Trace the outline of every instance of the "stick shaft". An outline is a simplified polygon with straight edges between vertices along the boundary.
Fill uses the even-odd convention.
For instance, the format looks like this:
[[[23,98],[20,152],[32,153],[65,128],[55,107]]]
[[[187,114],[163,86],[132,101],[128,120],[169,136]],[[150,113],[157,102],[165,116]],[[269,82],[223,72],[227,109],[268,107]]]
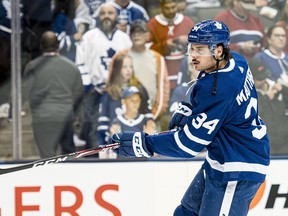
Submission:
[[[118,148],[120,145],[120,143],[113,143],[115,144],[110,144],[95,148],[91,149],[83,150],[67,154],[52,157],[35,161],[33,162],[18,166],[9,168],[0,169],[0,175],[18,171],[47,165],[57,163],[61,163],[65,161],[83,157],[86,156],[96,154],[102,151],[112,149]]]

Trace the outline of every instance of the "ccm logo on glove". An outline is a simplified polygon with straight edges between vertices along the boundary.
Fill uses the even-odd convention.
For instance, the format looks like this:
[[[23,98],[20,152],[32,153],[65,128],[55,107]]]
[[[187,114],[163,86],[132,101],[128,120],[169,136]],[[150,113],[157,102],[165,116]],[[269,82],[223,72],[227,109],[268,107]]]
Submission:
[[[192,106],[191,104],[184,101],[180,102],[182,103],[179,103],[177,110],[174,112],[168,126],[168,129],[171,130],[177,128],[183,128],[186,123],[188,117],[192,115]]]
[[[177,108],[176,113],[178,113],[182,114],[186,116],[190,116],[192,113],[192,112],[191,108],[181,103],[180,102],[178,109]]]
[[[136,132],[133,137],[133,149],[136,157],[150,157],[150,155],[148,155],[146,151],[143,149],[142,142],[141,132]]]

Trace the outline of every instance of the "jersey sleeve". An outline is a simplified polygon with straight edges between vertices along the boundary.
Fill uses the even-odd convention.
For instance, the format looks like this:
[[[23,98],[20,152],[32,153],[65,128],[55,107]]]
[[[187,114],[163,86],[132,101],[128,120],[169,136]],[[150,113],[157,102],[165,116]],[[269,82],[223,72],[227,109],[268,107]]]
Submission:
[[[217,93],[217,96],[212,96],[211,88],[208,87],[214,82],[208,81],[210,82],[204,82],[200,85],[195,85],[192,94],[194,94],[194,99],[192,103],[193,108],[192,115],[188,117],[185,126],[181,129],[177,131],[166,133],[162,135],[153,136],[147,136],[147,141],[151,146],[152,150],[159,154],[175,157],[184,157],[189,158],[194,157],[198,154],[212,142],[226,117],[226,116],[229,111],[231,103],[227,97],[227,95],[221,91]],[[204,91],[203,88],[207,88]]]

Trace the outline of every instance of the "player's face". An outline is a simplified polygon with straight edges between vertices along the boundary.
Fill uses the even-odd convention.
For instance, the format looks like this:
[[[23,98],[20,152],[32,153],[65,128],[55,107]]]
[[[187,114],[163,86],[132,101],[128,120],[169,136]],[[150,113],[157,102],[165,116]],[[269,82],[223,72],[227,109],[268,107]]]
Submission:
[[[131,79],[133,72],[133,66],[132,59],[129,57],[125,57],[123,60],[121,71],[121,74],[125,83],[129,81]]]
[[[287,38],[285,29],[284,29],[281,27],[275,27],[273,31],[270,38],[267,38],[268,43],[270,48],[274,49],[278,51],[283,51],[284,47],[285,47]]]
[[[117,15],[116,9],[111,5],[103,5],[99,13],[99,26],[102,31],[107,32],[111,32],[114,28],[116,23]]]
[[[208,46],[209,45],[197,44],[189,44],[188,47],[188,53],[187,53],[191,58],[195,68],[195,70],[200,71],[210,72],[214,70],[215,68],[216,62],[212,55],[212,54]]]
[[[165,18],[169,19],[173,19],[175,16],[177,12],[177,3],[175,2],[168,2],[170,3],[165,3],[161,5],[161,9],[162,13],[163,14]]]
[[[195,67],[195,66],[192,61],[190,57],[189,59],[188,66],[188,70],[190,73],[190,79],[192,80],[197,79],[198,75],[200,71],[196,70]]]
[[[126,106],[126,111],[132,113],[138,113],[141,102],[141,98],[139,94],[134,94],[130,96],[122,100],[124,100],[125,108]]]

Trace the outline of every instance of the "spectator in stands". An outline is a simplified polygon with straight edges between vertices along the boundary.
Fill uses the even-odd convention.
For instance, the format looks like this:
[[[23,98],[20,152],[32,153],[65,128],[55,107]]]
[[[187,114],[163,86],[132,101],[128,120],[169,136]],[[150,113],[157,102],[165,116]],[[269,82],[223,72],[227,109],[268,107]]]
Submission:
[[[142,97],[142,95],[139,90],[136,86],[130,86],[123,89],[121,101],[122,106],[126,108],[125,109],[124,113],[117,115],[112,121],[110,129],[110,134],[119,133],[119,132],[128,131],[140,131],[144,130],[146,134],[151,134],[156,132],[156,127],[155,123],[148,118],[143,114],[140,112],[140,108]]]
[[[262,20],[266,28],[265,30],[266,32],[268,28],[275,25],[275,24],[281,17],[281,12],[283,12],[285,5],[286,0],[259,0],[255,2],[266,2],[266,4],[263,4],[259,6],[257,4],[257,11],[261,20]]]
[[[128,87],[124,88],[122,95],[121,103],[124,108],[125,106],[125,112],[122,114],[117,115],[112,121],[112,123],[110,127],[110,134],[119,133],[125,131],[143,131],[148,134],[152,134],[156,132],[156,127],[155,123],[139,112],[142,96],[137,87],[133,86]],[[118,156],[112,151],[108,151],[108,158],[115,158]]]
[[[0,36],[7,35],[5,36],[10,35],[11,31],[11,12],[11,2],[7,0],[4,0],[0,2]]]
[[[279,81],[283,86],[284,84],[287,88],[288,86],[288,54],[284,52],[286,42],[287,38],[286,32],[284,28],[280,26],[273,26],[268,29],[267,33],[267,48],[260,52],[255,55],[255,58],[260,60],[270,72],[271,74],[271,78],[275,81]]]
[[[80,32],[83,34],[93,27],[93,20],[91,16],[90,15],[88,6],[85,4],[84,0],[75,0],[75,5],[76,7],[75,11],[75,15],[74,22],[77,28],[78,32]]]
[[[182,84],[183,83],[191,81],[191,74],[189,68],[189,62],[188,58],[189,59],[191,60],[189,56],[190,55],[186,55],[182,61],[180,67],[180,71],[179,69],[178,75],[177,86]]]
[[[114,0],[110,2],[116,9],[118,14],[117,27],[119,29],[129,34],[130,30],[130,26],[133,21],[139,19],[140,19],[146,22],[149,20],[149,16],[147,12],[143,7],[136,3],[132,1],[128,0]]]
[[[186,14],[186,10],[187,4],[186,0],[178,0],[177,5],[177,12],[180,13],[184,14],[185,15]]]
[[[255,84],[256,89],[258,94],[258,109],[259,115],[265,122],[267,126],[270,142],[270,152],[272,155],[277,154],[288,154],[287,141],[288,143],[288,117],[285,113],[286,107],[284,100],[283,99],[288,96],[283,90],[283,86],[278,82],[273,81],[269,79],[270,77],[269,72],[265,69],[265,65],[260,61],[256,59],[252,59],[249,64],[252,72]]]
[[[117,16],[116,10],[110,3],[105,3],[100,6],[99,13],[99,28],[95,28],[88,31],[83,35],[82,39],[77,48],[76,57],[76,63],[82,75],[83,84],[85,85],[86,94],[83,102],[84,112],[82,134],[81,132],[80,138],[86,141],[86,147],[89,148],[96,147],[96,137],[99,105],[103,88],[104,88],[110,65],[111,59],[115,53],[126,48],[130,48],[132,44],[129,35],[116,28]]]
[[[148,41],[150,36],[147,27],[146,22],[138,19],[134,21],[131,25],[130,33],[130,37],[132,41],[132,48],[124,50],[116,54],[114,58],[119,55],[126,53],[132,58],[135,77],[142,83],[147,90],[149,95],[150,103],[152,107],[153,119],[156,120],[160,120],[162,115],[165,113],[168,105],[170,89],[169,86],[168,76],[166,64],[163,56],[157,52],[148,48],[145,46]]]
[[[100,6],[105,3],[111,1],[109,0],[77,0],[75,1],[79,3],[79,5],[76,9],[76,17],[74,21],[75,21],[76,27],[79,21],[85,25],[82,25],[80,26],[81,30],[88,30],[92,28],[99,27],[98,25],[97,27],[97,20],[99,13]],[[78,29],[79,31],[79,27],[77,27]]]
[[[280,13],[280,17],[278,22],[276,22],[276,26],[282,26],[286,31],[286,45],[284,50],[287,54],[288,52],[288,42],[287,38],[288,32],[288,0],[286,0],[286,2]]]
[[[97,12],[102,4],[107,2],[110,0],[82,0],[80,1],[84,1],[84,3],[88,6],[89,10],[89,13],[91,17]]]
[[[46,31],[51,30],[52,18],[52,0],[21,0],[22,5],[23,19],[23,31],[21,35],[22,37],[22,61],[25,66],[27,62],[41,55],[40,46],[40,39],[42,34]]]
[[[70,153],[75,151],[75,147],[73,141],[73,137],[74,131],[73,127],[74,113],[82,97],[83,87],[79,70],[73,63],[59,54],[59,42],[54,32],[48,31],[42,35],[40,42],[41,48],[43,55],[29,62],[25,68],[24,74],[23,93],[23,103],[28,97],[32,115],[32,125],[34,136],[41,158],[51,157],[57,155],[57,148],[60,143],[62,153],[65,154]]]
[[[190,56],[189,56],[183,60],[183,63],[185,63],[187,68],[187,71],[185,71],[185,77],[183,77],[183,82],[175,88],[175,89],[172,94],[169,104],[169,111],[172,115],[175,112],[178,107],[179,103],[182,101],[189,102],[190,100],[190,94],[192,90],[194,85],[197,81],[197,78],[199,74],[199,71],[196,70]]]
[[[11,74],[11,43],[10,39],[11,29],[11,5],[10,1],[8,1],[4,0],[0,2],[0,60],[0,114],[0,118],[7,118],[9,115],[9,108],[10,106],[8,102],[10,101],[10,94],[9,94],[11,87],[11,80],[10,82]],[[3,107],[8,107],[8,109],[3,109]]]
[[[157,15],[149,21],[147,27],[151,34],[151,49],[155,50],[165,57],[166,62],[167,66],[171,91],[176,87],[177,79],[177,75],[179,71],[181,62],[185,55],[185,48],[187,40],[187,36],[189,31],[192,27],[194,23],[189,17],[177,12],[177,0],[160,0],[161,13]]]
[[[55,0],[55,6],[53,12],[53,16],[52,29],[57,35],[60,42],[60,54],[66,57],[72,61],[75,62],[76,50],[76,43],[82,38],[83,32],[78,31],[77,27],[74,22],[75,15],[76,9],[76,0]]]
[[[280,11],[281,10],[282,10],[285,5],[286,0],[256,0],[256,2],[262,2],[266,1],[266,5],[272,8],[276,8],[275,9]]]
[[[205,8],[220,7],[221,5],[221,0],[195,0],[191,1],[188,5],[189,8]]]
[[[98,131],[98,136],[97,141],[99,144],[107,143],[109,136],[109,127],[113,119],[119,114],[123,114],[125,109],[121,105],[121,98],[123,89],[128,86],[136,86],[139,90],[142,96],[141,104],[139,110],[141,114],[145,114],[147,118],[152,119],[152,114],[148,104],[149,98],[147,91],[138,79],[136,79],[134,75],[132,58],[128,54],[122,53],[124,54],[117,55],[111,67],[105,90],[103,95],[101,101],[99,112],[99,117],[98,124],[99,122]]]
[[[240,53],[244,56],[249,60],[255,55],[255,53],[259,52],[264,43],[265,39],[265,27],[259,18],[255,15],[250,12],[250,10],[257,10],[256,3],[252,1],[242,0],[232,0],[228,3],[228,9],[222,12],[215,16],[214,20],[222,21],[227,25],[230,30],[230,37],[231,35],[230,44],[230,48],[235,51]]]

